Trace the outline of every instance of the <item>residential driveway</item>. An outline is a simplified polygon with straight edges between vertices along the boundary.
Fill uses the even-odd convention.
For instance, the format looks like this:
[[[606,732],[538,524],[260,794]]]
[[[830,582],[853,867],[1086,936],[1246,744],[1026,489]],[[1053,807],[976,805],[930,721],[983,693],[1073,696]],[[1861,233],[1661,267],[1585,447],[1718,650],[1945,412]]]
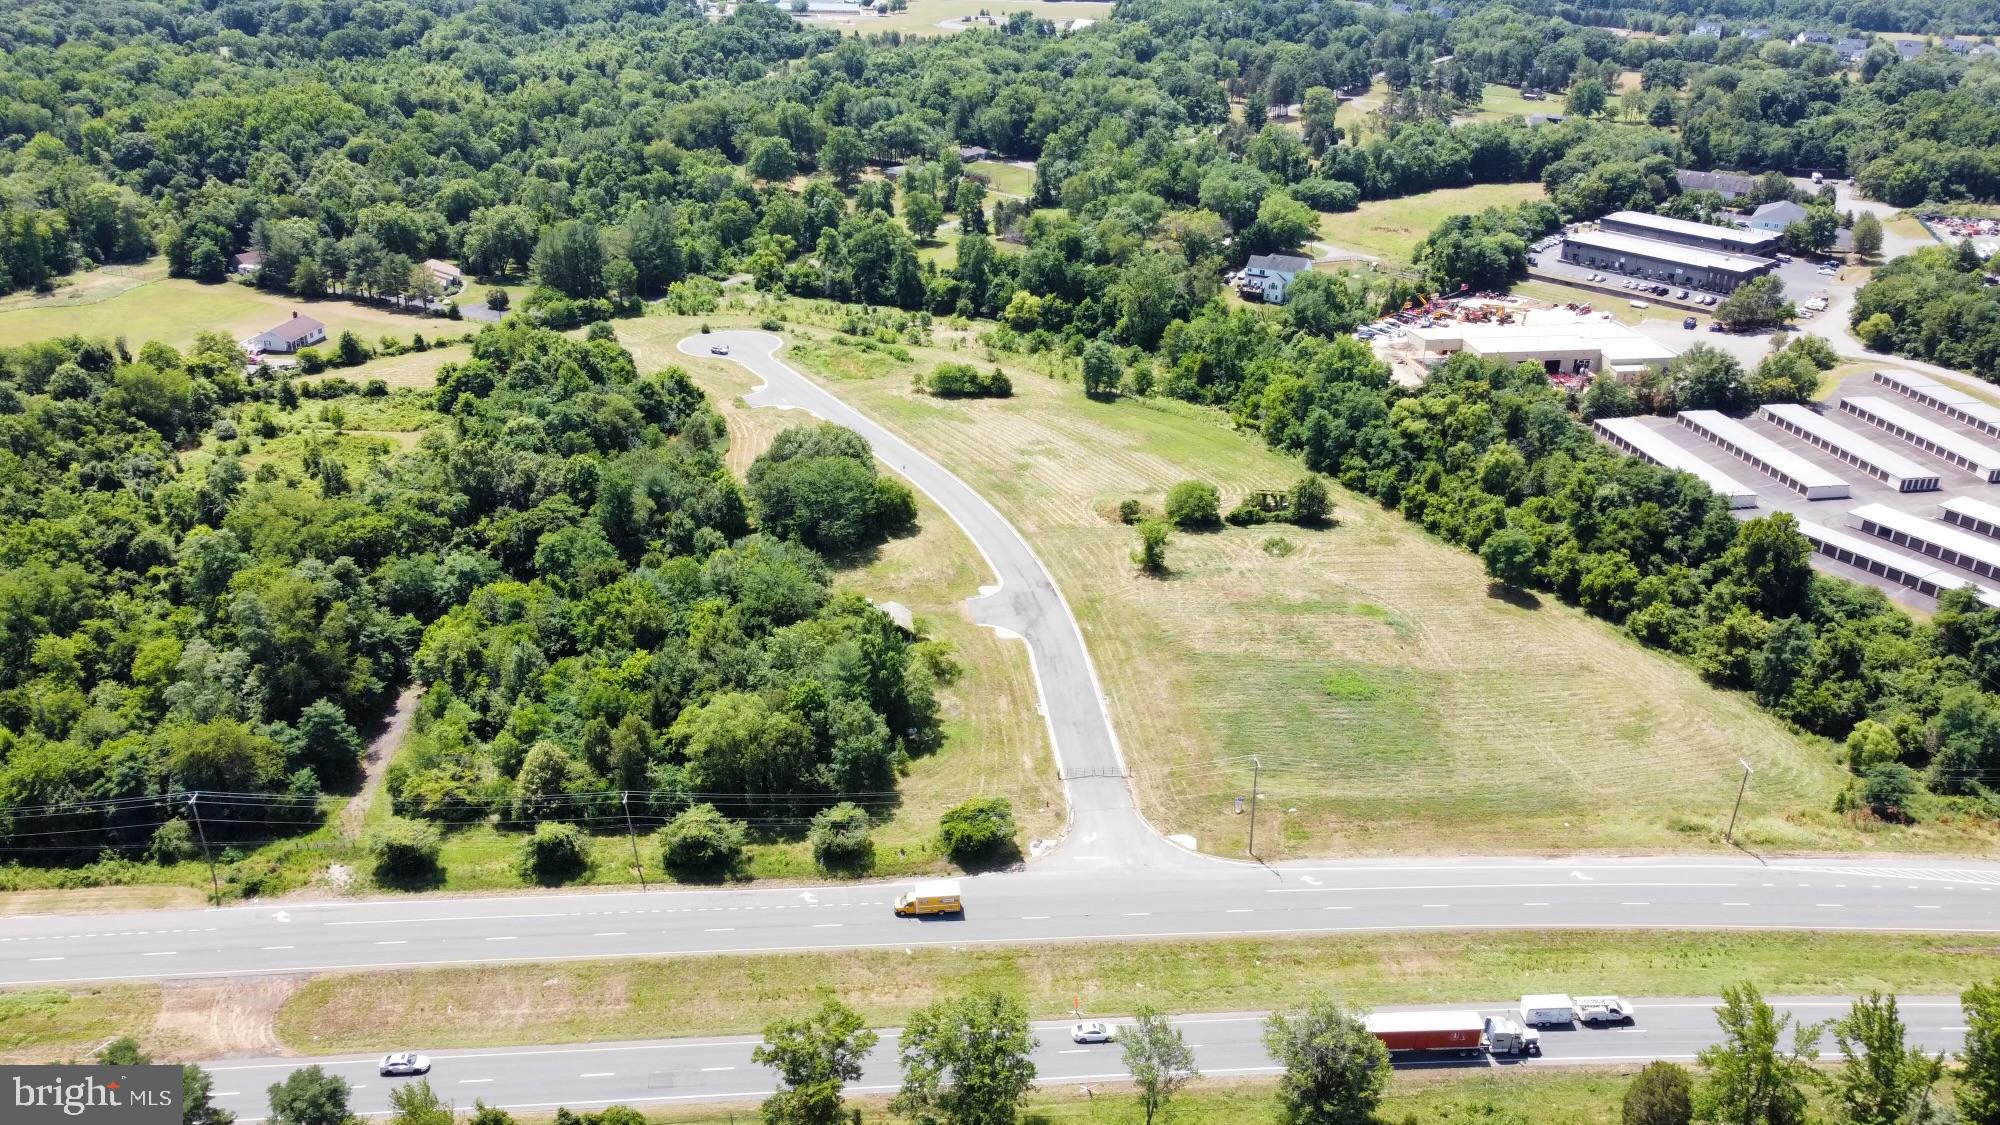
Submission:
[[[839,400],[777,357],[785,341],[773,334],[752,331],[723,331],[686,337],[679,345],[681,352],[713,359],[712,347],[727,346],[730,359],[766,381],[745,399],[749,405],[801,410],[855,430],[869,441],[877,458],[944,509],[981,551],[997,580],[967,603],[974,621],[1026,642],[1069,805],[1070,823],[1065,839],[1043,862],[1090,866],[1182,866],[1214,860],[1165,841],[1140,815],[1126,773],[1126,768],[1080,628],[1056,584],[1028,543],[995,508],[967,484],[886,428]]]

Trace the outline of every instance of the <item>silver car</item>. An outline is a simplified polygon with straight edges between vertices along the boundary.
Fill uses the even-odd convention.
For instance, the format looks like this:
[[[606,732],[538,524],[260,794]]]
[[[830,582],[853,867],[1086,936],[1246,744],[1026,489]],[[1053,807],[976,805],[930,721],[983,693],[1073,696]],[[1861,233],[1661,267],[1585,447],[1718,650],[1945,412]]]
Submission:
[[[422,1075],[428,1074],[431,1069],[431,1060],[426,1056],[411,1052],[399,1052],[386,1055],[381,1059],[378,1069],[382,1077]]]
[[[1101,1021],[1087,1021],[1074,1024],[1071,1029],[1072,1040],[1078,1044],[1093,1043],[1110,1043],[1115,1037],[1115,1026]]]

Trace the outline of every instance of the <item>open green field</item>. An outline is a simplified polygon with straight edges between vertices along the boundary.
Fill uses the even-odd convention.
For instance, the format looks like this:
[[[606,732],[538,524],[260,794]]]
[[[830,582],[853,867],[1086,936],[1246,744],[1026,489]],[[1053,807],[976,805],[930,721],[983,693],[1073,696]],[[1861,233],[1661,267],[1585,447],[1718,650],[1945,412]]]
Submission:
[[[1519,116],[1563,114],[1561,94],[1539,100],[1524,99],[1519,88],[1490,83],[1483,86],[1479,110],[1467,116],[1471,120],[1499,120]]]
[[[395,312],[386,307],[334,299],[310,301],[262,291],[232,282],[205,284],[167,277],[164,259],[137,266],[113,266],[80,274],[48,297],[25,293],[0,298],[0,347],[69,334],[110,339],[123,336],[134,351],[145,341],[160,341],[179,348],[191,343],[198,332],[214,330],[237,341],[287,320],[294,310],[326,323],[330,340],[349,329],[371,341],[387,332],[406,339],[414,332],[430,333],[447,328],[446,322]],[[459,324],[448,324],[452,331],[463,331]]]
[[[1036,172],[1032,169],[1020,167],[1006,161],[989,159],[974,162],[966,166],[968,171],[978,173],[987,180],[990,195],[996,194],[1025,198],[1032,196]]]
[[[1416,244],[1446,217],[1543,198],[1544,190],[1539,183],[1477,185],[1472,187],[1443,189],[1398,199],[1366,201],[1353,213],[1323,215],[1319,234],[1332,244],[1407,263]]]
[[[1477,558],[1429,537],[1368,499],[1336,489],[1334,529],[1253,528],[1174,536],[1166,581],[1138,578],[1128,561],[1133,535],[1113,514],[1128,496],[1156,510],[1171,483],[1196,476],[1219,485],[1225,509],[1251,489],[1288,487],[1301,470],[1211,412],[1164,400],[1088,402],[1075,385],[1003,355],[1016,389],[1011,400],[943,402],[910,392],[910,374],[966,352],[916,346],[910,362],[826,345],[830,332],[803,327],[795,362],[831,377],[843,397],[894,428],[977,487],[1035,544],[1080,617],[1148,816],[1165,831],[1189,833],[1216,854],[1242,854],[1246,829],[1232,799],[1250,790],[1250,755],[1262,755],[1266,808],[1280,811],[1258,842],[1266,858],[1335,854],[1716,849],[1745,758],[1757,767],[1737,836],[1751,848],[1937,850],[1992,846],[1990,828],[1932,821],[1901,829],[1833,814],[1832,800],[1846,778],[1832,746],[1791,733],[1743,696],[1708,688],[1689,668],[1556,601],[1491,597]],[[671,348],[678,326],[654,319],[619,326],[628,342]]]
[[[405,970],[317,977],[291,994],[277,1011],[277,1039],[292,1051],[319,1053],[371,1049],[384,1042],[421,1042],[458,1047],[755,1033],[769,1021],[833,995],[876,1026],[893,1026],[938,997],[991,989],[1019,998],[1033,1019],[1063,1019],[1075,1003],[1089,1016],[1117,1016],[1149,1004],[1168,1012],[1253,1011],[1284,1007],[1318,991],[1358,1005],[1486,1002],[1536,991],[1559,991],[1575,980],[1615,981],[1625,995],[1711,996],[1728,984],[1753,980],[1768,994],[1844,994],[1870,989],[1953,994],[2000,973],[2000,939],[1992,936],[1672,932],[1455,932],[875,950]]]

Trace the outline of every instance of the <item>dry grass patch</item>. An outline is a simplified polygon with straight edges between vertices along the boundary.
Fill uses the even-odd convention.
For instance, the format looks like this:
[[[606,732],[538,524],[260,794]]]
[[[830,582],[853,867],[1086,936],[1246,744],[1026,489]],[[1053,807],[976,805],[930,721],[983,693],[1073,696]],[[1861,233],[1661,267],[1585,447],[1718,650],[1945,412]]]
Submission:
[[[207,892],[190,886],[168,885],[136,885],[82,888],[17,890],[0,893],[0,916],[97,913],[201,907],[207,903]]]
[[[152,1027],[160,1007],[160,988],[150,985],[117,985],[74,989],[40,989],[0,992],[0,1061],[11,1063],[51,1062],[85,1058],[107,1041],[122,1035],[143,1036]]]
[[[1769,994],[1844,994],[1874,988],[1912,993],[1953,993],[1995,974],[2000,938],[1956,936],[1587,932],[1507,933],[1480,932],[1110,943],[997,948],[886,950],[396,971],[319,978],[292,995],[278,1012],[277,1037],[289,1049],[317,1053],[371,1049],[386,1041],[460,1047],[701,1035],[756,1034],[768,1022],[835,995],[875,1026],[893,1026],[936,997],[989,988],[1018,997],[1036,1019],[1063,1019],[1077,1000],[1086,1014],[1118,1015],[1148,1004],[1173,1012],[1262,1010],[1296,1003],[1304,994],[1325,990],[1356,1004],[1478,1002],[1567,987],[1581,979],[1616,981],[1631,995],[1712,995],[1725,985],[1753,979]]]

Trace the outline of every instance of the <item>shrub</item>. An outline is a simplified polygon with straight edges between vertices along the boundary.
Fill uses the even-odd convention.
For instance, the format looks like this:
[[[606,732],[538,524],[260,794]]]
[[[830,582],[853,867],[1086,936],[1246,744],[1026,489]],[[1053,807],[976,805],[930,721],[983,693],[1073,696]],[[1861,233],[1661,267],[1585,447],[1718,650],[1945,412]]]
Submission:
[[[945,812],[940,818],[939,845],[946,855],[961,866],[996,857],[1012,845],[1016,830],[1010,802],[1004,798],[986,798],[967,801]]]
[[[1143,510],[1139,501],[1135,499],[1127,499],[1120,502],[1118,509],[1119,520],[1123,523],[1129,525],[1137,523],[1142,517]]]
[[[1011,381],[997,366],[990,373],[983,373],[968,363],[943,363],[921,380],[923,388],[937,397],[1007,397],[1011,395]]]
[[[378,378],[370,378],[363,387],[362,394],[366,397],[386,397],[390,391],[385,380]]]
[[[808,836],[815,862],[824,871],[858,872],[867,870],[873,863],[874,847],[870,833],[872,824],[867,812],[853,802],[843,802],[821,812],[814,817]]]
[[[324,371],[327,366],[327,362],[320,352],[315,348],[307,347],[296,353],[297,366],[300,372],[307,375],[317,374]]]
[[[1211,527],[1218,522],[1220,498],[1216,488],[1204,481],[1188,480],[1174,485],[1168,492],[1165,503],[1165,513],[1169,522],[1184,530]]]
[[[1234,526],[1255,526],[1269,522],[1273,515],[1248,498],[1241,501],[1224,516],[1225,521]]]
[[[368,836],[366,847],[373,863],[374,875],[379,882],[391,885],[404,885],[428,881],[438,876],[442,838],[439,828],[431,823],[394,817]]]
[[[1622,1125],[1688,1125],[1692,1117],[1692,1084],[1686,1067],[1671,1062],[1660,1061],[1649,1064],[1639,1072],[1627,1089],[1622,1106]]]
[[[744,851],[745,831],[741,823],[729,820],[711,804],[698,804],[678,814],[660,833],[661,860],[664,869],[677,876],[711,878],[726,874],[740,862]]]
[[[1917,776],[1913,770],[1899,762],[1878,762],[1868,768],[1862,777],[1861,797],[1875,815],[1885,820],[1902,821],[1909,819],[1909,806],[1918,789]]]
[[[1166,522],[1159,519],[1145,519],[1138,524],[1138,544],[1131,559],[1144,573],[1157,576],[1165,573],[1167,569],[1165,553],[1170,531]]]
[[[173,863],[194,858],[199,852],[197,840],[188,820],[176,817],[162,824],[155,832],[151,841],[150,850],[152,858],[159,863]]]
[[[1326,523],[1331,509],[1329,493],[1323,481],[1316,475],[1307,475],[1296,482],[1290,494],[1289,517],[1292,523],[1302,526],[1315,526]]]
[[[580,828],[572,824],[545,821],[538,824],[532,834],[525,839],[517,857],[516,871],[526,881],[549,885],[571,881],[585,874],[590,868],[591,852],[589,838]]]

